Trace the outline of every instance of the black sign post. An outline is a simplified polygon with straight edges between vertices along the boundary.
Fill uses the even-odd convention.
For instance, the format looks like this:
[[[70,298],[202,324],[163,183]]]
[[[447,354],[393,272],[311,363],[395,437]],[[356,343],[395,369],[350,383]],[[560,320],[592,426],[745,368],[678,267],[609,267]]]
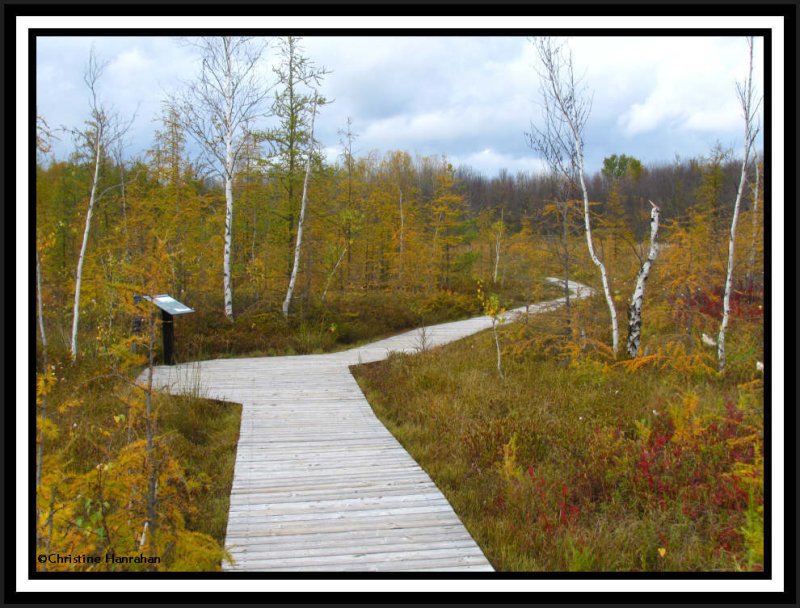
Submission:
[[[176,364],[174,352],[174,316],[195,312],[191,308],[179,302],[167,294],[154,296],[143,296],[145,300],[149,301],[156,305],[161,311],[164,360],[164,364],[169,365]]]

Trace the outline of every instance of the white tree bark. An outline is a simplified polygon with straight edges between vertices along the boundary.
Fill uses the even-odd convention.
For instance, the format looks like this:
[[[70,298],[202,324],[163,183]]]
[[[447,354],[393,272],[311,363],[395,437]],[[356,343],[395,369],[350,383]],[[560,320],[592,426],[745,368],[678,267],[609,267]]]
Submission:
[[[504,379],[504,374],[502,370],[501,361],[501,351],[497,327],[500,323],[502,321],[493,317],[492,320],[492,325],[493,333],[495,341],[497,358],[497,367],[498,373],[501,379]]]
[[[591,230],[590,214],[588,192],[585,184],[583,162],[583,155],[581,141],[576,137],[576,146],[579,150],[578,163],[578,169],[581,188],[583,197],[585,230],[588,248],[591,259],[600,271],[604,294],[610,314],[612,333],[612,347],[615,357],[618,352],[619,334],[617,314],[613,301],[606,269],[604,264],[595,253]]]
[[[617,315],[610,289],[608,275],[604,264],[595,251],[592,239],[589,200],[584,174],[583,132],[591,107],[591,98],[586,98],[579,89],[579,81],[575,79],[572,58],[569,48],[563,52],[563,45],[558,45],[550,38],[532,38],[533,43],[543,67],[540,78],[543,101],[545,126],[541,129],[534,127],[528,136],[531,147],[542,153],[553,172],[563,175],[573,183],[578,182],[583,198],[585,231],[588,249],[592,261],[600,271],[603,289],[610,315],[612,334],[612,346],[615,357],[618,351],[619,335]]]
[[[47,342],[45,330],[43,322],[43,306],[41,280],[41,273],[39,257],[37,248],[35,252],[36,273],[37,287],[37,296],[38,324],[43,350],[46,354]]]
[[[204,154],[224,181],[226,205],[223,251],[223,285],[224,311],[227,318],[232,321],[234,317],[233,306],[231,258],[232,254],[232,227],[234,208],[233,184],[241,157],[247,153],[247,136],[254,121],[263,114],[263,103],[270,90],[257,75],[256,67],[267,44],[247,37],[212,37],[189,39],[189,44],[198,48],[202,57],[201,70],[195,81],[191,83],[187,91],[170,99],[184,128],[202,148]]]
[[[732,288],[736,231],[741,202],[745,188],[747,177],[747,168],[749,163],[751,150],[759,129],[755,125],[755,114],[758,103],[754,106],[752,77],[753,67],[753,38],[749,37],[747,41],[749,50],[749,68],[746,80],[743,85],[737,84],[737,89],[745,121],[744,130],[744,148],[740,179],[734,206],[734,211],[730,230],[726,278],[723,301],[723,314],[718,337],[718,363],[720,372],[724,371],[726,362],[725,339],[730,317],[730,297]]]
[[[37,291],[38,324],[42,346],[43,370],[46,378],[48,370],[47,343],[46,335],[43,320],[43,307],[41,285],[41,273],[38,248],[35,251]],[[44,443],[44,435],[40,434],[37,450],[36,471],[36,485],[37,493],[41,484],[43,451]],[[42,397],[41,413],[41,417],[43,421],[47,419],[47,396],[45,393]],[[37,548],[39,544],[38,521],[39,519],[39,502],[37,497]]]
[[[231,266],[232,234],[233,206],[234,206],[233,191],[234,161],[233,143],[234,133],[233,110],[234,101],[233,94],[233,77],[230,52],[226,52],[225,88],[224,92],[225,114],[225,131],[224,135],[225,157],[224,177],[225,187],[226,208],[224,240],[224,254],[223,267],[225,315],[229,320],[233,321],[233,304]]]
[[[89,201],[82,243],[77,266],[72,325],[70,348],[71,355],[74,360],[77,356],[77,338],[79,322],[82,273],[90,230],[92,214],[94,208],[96,191],[99,178],[100,162],[103,132],[103,124],[98,123],[95,144],[95,153],[94,170],[91,184]]]
[[[495,262],[493,276],[493,283],[496,284],[498,278],[499,264],[501,248],[501,240],[503,228],[503,211],[501,208],[501,217],[499,225],[496,226],[495,237]]]
[[[336,263],[327,278],[325,287],[322,294],[321,298],[321,302],[325,302],[326,298],[330,285],[331,281],[349,248],[349,244],[344,247]]]
[[[399,244],[399,273],[401,281],[403,277],[404,259],[404,221],[403,198],[402,188],[398,185],[399,195],[399,207],[400,221]],[[398,174],[398,180],[401,178]]]
[[[760,173],[757,156],[754,163],[755,167],[755,182],[753,190],[752,224],[751,246],[750,253],[750,270],[751,274],[755,274],[756,258],[756,244],[758,228],[758,206],[759,184]]]
[[[642,321],[642,312],[645,284],[658,252],[658,245],[657,241],[659,225],[660,209],[650,200],[652,207],[650,225],[650,246],[648,254],[637,275],[634,290],[629,308],[628,329],[628,336],[626,350],[631,357],[636,357],[640,345]]]
[[[94,165],[90,189],[88,206],[82,244],[77,264],[72,326],[70,342],[70,350],[73,361],[77,356],[78,351],[77,340],[79,324],[82,274],[90,232],[92,214],[96,203],[105,193],[118,186],[111,186],[98,194],[97,189],[100,177],[100,168],[103,149],[107,151],[114,143],[119,143],[135,119],[135,115],[126,123],[121,123],[117,114],[111,113],[101,105],[98,99],[97,84],[103,72],[104,66],[98,63],[92,49],[84,76],[84,81],[89,89],[91,96],[91,126],[84,131],[73,130],[73,135],[81,142],[79,146],[91,151]]]
[[[309,146],[306,170],[304,179],[299,220],[295,247],[293,267],[287,292],[282,308],[284,317],[288,318],[289,312],[289,308],[293,293],[299,268],[303,231],[305,213],[307,205],[308,191],[308,185],[313,156],[314,144],[314,127],[316,111],[316,104],[317,92],[314,90],[314,102],[312,106],[312,115],[310,129]]]

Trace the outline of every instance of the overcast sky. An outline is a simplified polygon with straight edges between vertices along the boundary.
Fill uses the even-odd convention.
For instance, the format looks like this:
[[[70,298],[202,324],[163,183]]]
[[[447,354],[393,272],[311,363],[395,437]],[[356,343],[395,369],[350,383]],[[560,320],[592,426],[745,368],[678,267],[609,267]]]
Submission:
[[[520,37],[306,37],[302,41],[307,57],[330,70],[321,91],[335,102],[324,107],[317,121],[317,136],[331,161],[341,152],[339,131],[351,116],[358,155],[400,149],[413,153],[446,155],[454,165],[469,165],[491,176],[504,168],[512,172],[541,170],[541,161],[527,145],[524,133],[541,118],[535,56],[529,41]],[[738,151],[741,147],[742,121],[734,84],[746,76],[747,48],[743,37],[568,37],[577,68],[594,99],[585,137],[587,169],[598,170],[604,157],[614,153],[633,155],[648,164],[708,154],[717,141]],[[92,44],[100,60],[109,63],[99,85],[101,100],[124,116],[137,115],[128,138],[128,155],[139,155],[151,146],[163,99],[197,73],[198,62],[193,50],[171,37],[38,37],[37,42],[37,111],[52,126],[79,127],[88,114],[88,93],[82,77]],[[756,84],[759,94],[763,93],[763,44],[756,40]],[[53,147],[57,158],[66,157],[73,145],[66,135]],[[273,49],[264,62],[263,73],[270,75],[269,64],[277,59]]]

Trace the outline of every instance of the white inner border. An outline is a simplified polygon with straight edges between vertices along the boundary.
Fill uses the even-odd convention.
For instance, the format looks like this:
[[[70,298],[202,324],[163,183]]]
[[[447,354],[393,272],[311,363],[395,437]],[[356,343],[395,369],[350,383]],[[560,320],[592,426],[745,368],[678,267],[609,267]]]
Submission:
[[[785,579],[784,546],[785,523],[783,509],[785,490],[784,451],[784,299],[784,206],[785,202],[784,81],[785,30],[782,17],[498,17],[268,17],[65,17],[16,17],[16,287],[16,470],[15,489],[18,518],[16,530],[16,590],[21,592],[42,591],[54,592],[73,591],[132,592],[140,591],[251,592],[278,591],[410,591],[427,592],[444,591],[535,592],[539,591],[738,592],[783,592]],[[32,556],[28,556],[28,389],[30,377],[28,341],[29,321],[29,282],[32,260],[28,258],[28,30],[32,28],[156,28],[160,29],[207,28],[391,28],[419,28],[443,30],[461,28],[521,29],[526,28],[594,28],[606,26],[617,28],[763,28],[772,30],[772,258],[772,410],[772,580],[738,580],[625,579],[581,580],[580,585],[571,580],[460,580],[456,579],[374,580],[361,579],[343,580],[264,580],[132,579],[98,580],[29,580],[27,572]]]

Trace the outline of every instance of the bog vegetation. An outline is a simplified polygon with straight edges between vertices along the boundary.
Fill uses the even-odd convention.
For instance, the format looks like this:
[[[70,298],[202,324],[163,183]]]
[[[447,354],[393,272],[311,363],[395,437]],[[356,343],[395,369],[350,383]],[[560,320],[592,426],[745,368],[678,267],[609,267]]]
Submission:
[[[598,174],[584,172],[582,135],[560,173],[483,176],[466,167],[454,168],[444,156],[413,156],[403,151],[356,156],[356,123],[349,120],[341,130],[342,157],[326,162],[313,135],[314,117],[328,102],[321,93],[328,71],[315,65],[296,38],[282,40],[274,92],[268,96],[251,71],[264,51],[255,41],[214,38],[197,45],[203,68],[185,96],[168,100],[150,151],[130,160],[121,148],[128,122],[98,101],[104,66],[92,56],[85,77],[91,99],[85,125],[67,132],[37,117],[36,220],[36,541],[38,553],[101,556],[100,563],[39,563],[39,570],[216,570],[221,563],[239,420],[239,406],[205,400],[199,375],[189,396],[156,393],[148,383],[149,368],[160,362],[159,322],[149,304],[133,296],[168,293],[198,311],[176,322],[177,360],[327,352],[421,325],[482,314],[493,316],[493,331],[457,344],[360,368],[357,373],[378,414],[442,489],[496,568],[512,570],[747,570],[763,568],[763,297],[763,167],[748,148],[742,158],[718,146],[706,156],[650,166],[623,154],[609,156]],[[506,324],[503,310],[550,295],[541,279],[558,275],[594,286],[597,296],[523,322]],[[608,311],[639,321],[634,347],[617,349],[608,324]],[[58,160],[48,150],[53,138],[75,136],[74,154]],[[717,346],[723,316],[728,334],[723,368]],[[646,260],[650,260],[647,294],[635,300]],[[655,206],[661,215],[657,246],[652,225]],[[257,122],[267,112],[277,119],[270,130]],[[740,227],[735,245],[729,236],[734,218]],[[143,558],[122,564],[104,556]]]

